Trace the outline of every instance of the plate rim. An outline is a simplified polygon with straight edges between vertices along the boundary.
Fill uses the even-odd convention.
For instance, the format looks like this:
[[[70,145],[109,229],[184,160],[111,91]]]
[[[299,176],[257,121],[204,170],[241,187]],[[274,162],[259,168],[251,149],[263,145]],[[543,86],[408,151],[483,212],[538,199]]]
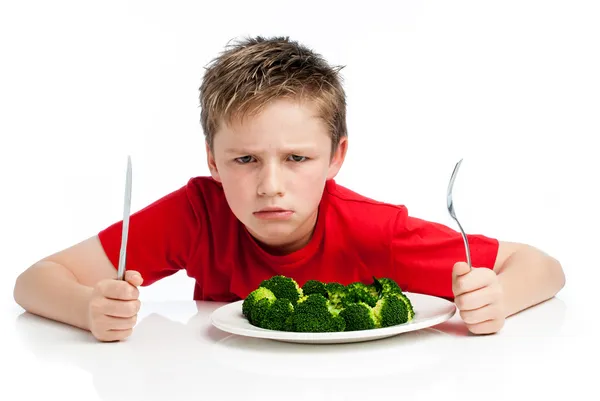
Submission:
[[[444,298],[427,294],[411,292],[403,292],[409,297],[414,296],[432,299],[445,304],[447,311],[436,316],[419,321],[413,321],[388,327],[365,330],[309,333],[303,332],[293,332],[265,329],[251,325],[246,319],[246,323],[252,327],[241,327],[222,323],[215,318],[220,314],[234,310],[241,312],[241,306],[244,301],[243,299],[226,304],[213,311],[210,316],[211,324],[218,329],[228,333],[247,337],[268,339],[286,341],[340,341],[387,337],[407,332],[419,330],[435,326],[450,319],[456,314],[457,308],[454,303]]]

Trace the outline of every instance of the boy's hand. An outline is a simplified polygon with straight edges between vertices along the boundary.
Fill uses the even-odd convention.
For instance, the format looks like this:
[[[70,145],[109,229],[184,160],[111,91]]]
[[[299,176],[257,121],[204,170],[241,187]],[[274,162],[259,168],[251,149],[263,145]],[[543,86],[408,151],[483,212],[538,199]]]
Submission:
[[[505,321],[504,306],[504,297],[501,286],[495,272],[488,268],[479,268],[473,267],[471,272],[467,263],[461,262],[454,264],[452,276],[452,289],[455,298],[454,301],[460,313],[460,315],[470,331],[475,334],[490,334],[499,331],[503,326]]]
[[[90,331],[99,341],[118,341],[130,336],[137,320],[137,314],[140,308],[139,293],[138,286],[142,284],[143,279],[139,273],[135,271],[125,271],[125,280],[108,279],[99,281],[94,288],[92,296],[89,303],[88,314]]]

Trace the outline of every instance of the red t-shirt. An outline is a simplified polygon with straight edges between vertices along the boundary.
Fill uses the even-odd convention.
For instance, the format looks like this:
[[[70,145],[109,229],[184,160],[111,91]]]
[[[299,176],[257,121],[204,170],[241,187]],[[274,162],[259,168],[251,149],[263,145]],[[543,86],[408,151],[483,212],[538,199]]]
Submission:
[[[279,274],[294,278],[301,287],[309,279],[346,284],[357,281],[372,282],[372,276],[392,278],[406,291],[452,298],[451,274],[454,263],[465,260],[464,244],[460,233],[443,225],[409,216],[406,206],[388,204],[367,198],[339,185],[333,180],[328,181],[319,208],[319,214],[313,236],[305,247],[290,254],[277,256],[268,253],[260,247],[229,208],[221,184],[209,177],[195,177],[184,186],[131,215],[127,249],[126,269],[140,271],[145,287],[182,269],[195,281],[194,300],[228,301],[243,299],[265,279]],[[469,235],[469,241],[473,266],[492,268],[497,255],[498,241],[481,235]],[[107,255],[114,266],[118,266],[122,222],[118,221],[101,231],[99,237]]]

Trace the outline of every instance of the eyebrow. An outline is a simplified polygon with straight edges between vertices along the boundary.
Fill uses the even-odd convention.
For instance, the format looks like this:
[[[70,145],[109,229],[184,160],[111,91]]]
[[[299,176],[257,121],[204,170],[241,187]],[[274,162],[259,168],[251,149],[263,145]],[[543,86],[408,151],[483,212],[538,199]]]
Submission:
[[[299,153],[310,151],[314,149],[314,146],[310,145],[301,145],[297,146],[291,146],[281,149],[281,152],[286,153],[290,153],[294,152]],[[263,152],[262,150],[254,149],[255,150],[250,149],[240,148],[226,148],[224,153],[231,154],[259,154]]]

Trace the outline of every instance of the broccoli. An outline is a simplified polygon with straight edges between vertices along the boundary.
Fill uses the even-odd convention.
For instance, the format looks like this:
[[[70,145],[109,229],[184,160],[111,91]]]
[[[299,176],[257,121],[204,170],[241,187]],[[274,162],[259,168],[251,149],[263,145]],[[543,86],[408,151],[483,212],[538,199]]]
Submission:
[[[265,329],[274,330],[284,330],[286,327],[286,321],[294,313],[294,308],[291,302],[287,299],[283,298],[279,298],[272,302],[269,301],[264,312],[259,312],[258,321],[255,322],[257,326]]]
[[[260,286],[268,289],[272,291],[276,298],[284,298],[290,300],[290,301],[294,307],[303,294],[302,290],[294,279],[281,275],[277,275],[261,282]]]
[[[403,293],[394,293],[393,295],[401,299],[405,304],[407,309],[408,315],[408,319],[409,321],[413,319],[415,314],[413,305],[412,304],[409,298]]]
[[[242,313],[252,325],[270,330],[301,332],[333,332],[363,330],[393,326],[412,320],[415,314],[412,303],[394,280],[387,278],[378,279],[374,277],[371,285],[360,282],[354,282],[345,286],[336,282],[327,283],[316,280],[309,280],[300,288],[294,279],[279,275],[263,281],[259,287],[248,295],[242,305]]]
[[[259,327],[263,326],[263,321],[268,312],[270,308],[275,302],[275,298],[263,298],[257,301],[257,302],[251,310],[250,314],[250,318],[249,320],[252,325]]]
[[[347,290],[345,286],[339,283],[335,282],[325,283],[325,288],[327,292],[326,298],[331,302],[336,309],[343,309],[349,302],[348,297]]]
[[[363,302],[370,306],[370,307],[374,307],[376,303],[379,298],[379,295],[375,287],[370,287],[361,282],[355,282],[346,286],[347,296],[347,304],[354,303]]]
[[[345,331],[366,330],[376,328],[376,319],[372,308],[367,304],[363,302],[357,302],[359,303],[350,304],[338,314],[345,320]]]
[[[328,296],[328,292],[327,291],[324,283],[320,281],[316,280],[309,280],[305,282],[305,283],[302,287],[302,291],[304,296],[307,296],[311,294],[315,294],[316,293],[321,294],[326,297]]]
[[[250,321],[252,321],[251,313],[258,301],[264,298],[275,300],[276,298],[272,291],[268,289],[263,287],[259,287],[250,293],[245,299],[242,305],[242,312],[245,317]]]
[[[334,305],[326,298],[321,294],[311,294],[304,297],[299,301],[291,318],[286,321],[286,330],[298,332],[331,332],[344,331],[345,327],[345,320],[337,314],[331,312],[331,309],[335,309]]]
[[[380,278],[375,280],[378,282],[381,287],[380,294],[382,295],[394,293],[398,294],[402,294],[402,291],[398,284],[393,280],[389,278]]]
[[[385,294],[378,300],[376,305],[373,309],[376,322],[376,327],[387,327],[405,323],[409,320],[409,313],[406,304],[398,294]]]

